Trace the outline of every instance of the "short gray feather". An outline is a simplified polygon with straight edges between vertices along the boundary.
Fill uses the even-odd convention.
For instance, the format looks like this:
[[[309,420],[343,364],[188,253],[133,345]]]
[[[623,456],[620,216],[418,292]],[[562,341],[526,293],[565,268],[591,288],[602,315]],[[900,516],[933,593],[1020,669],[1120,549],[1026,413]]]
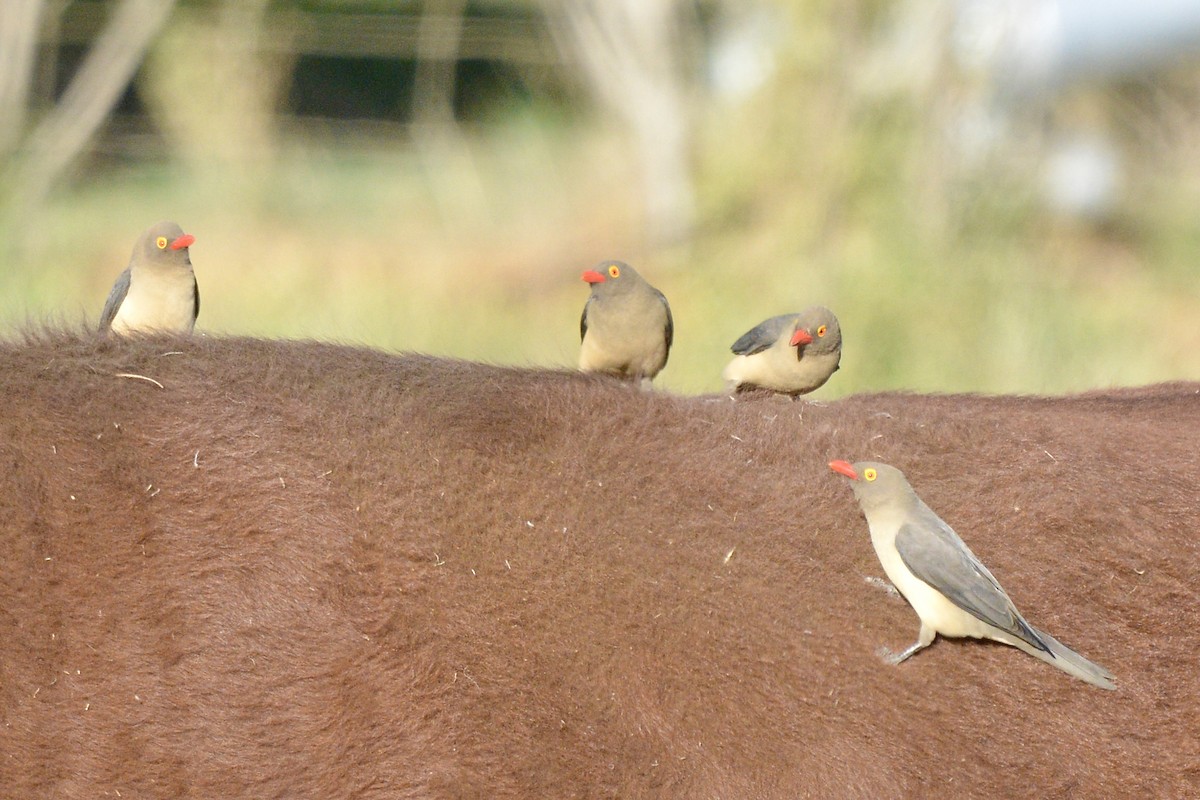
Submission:
[[[131,277],[131,268],[126,268],[119,276],[113,286],[102,312],[98,329],[101,333],[109,330],[129,290]],[[197,291],[196,308],[198,313],[199,300]]]
[[[654,291],[662,303],[666,312],[665,341],[668,351],[671,347],[673,343],[673,331],[674,333],[673,319],[668,301],[663,293],[656,289]]]
[[[580,333],[581,341],[585,338],[588,328],[588,311],[594,299],[594,295],[589,297],[585,304],[584,308],[581,315],[580,324]]]
[[[747,356],[756,354],[769,348],[776,342],[785,329],[795,324],[797,314],[789,314],[773,317],[762,322],[738,338],[730,349],[734,354]]]

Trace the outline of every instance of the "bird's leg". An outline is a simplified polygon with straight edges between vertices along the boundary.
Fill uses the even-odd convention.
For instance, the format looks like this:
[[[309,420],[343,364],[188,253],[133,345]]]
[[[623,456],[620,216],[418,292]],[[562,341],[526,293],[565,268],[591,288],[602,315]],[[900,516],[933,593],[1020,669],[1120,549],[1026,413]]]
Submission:
[[[885,579],[874,576],[864,576],[865,582],[883,591],[892,597],[897,598],[901,597],[898,590],[889,582]]]
[[[878,651],[883,660],[893,665],[897,665],[931,644],[936,636],[936,631],[922,623],[917,641],[912,645],[899,653],[895,653],[883,647]]]
[[[928,643],[918,641],[901,652],[897,653],[884,650],[883,657],[884,661],[893,665],[897,665],[904,661],[912,655],[927,646]]]

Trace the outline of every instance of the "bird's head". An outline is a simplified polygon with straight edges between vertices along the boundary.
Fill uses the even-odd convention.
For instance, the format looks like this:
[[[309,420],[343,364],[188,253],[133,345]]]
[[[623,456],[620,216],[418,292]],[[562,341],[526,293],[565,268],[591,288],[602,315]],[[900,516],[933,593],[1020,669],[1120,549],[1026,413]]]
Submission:
[[[142,262],[152,264],[170,264],[191,267],[188,248],[195,242],[195,237],[185,233],[177,223],[166,221],[154,225],[145,232],[135,247],[134,259],[138,261],[139,255]]]
[[[852,463],[842,460],[829,461],[830,469],[852,480],[851,487],[860,505],[865,512],[879,505],[912,495],[912,489],[901,470],[880,462],[866,461]]]
[[[638,273],[629,265],[619,261],[610,261],[601,262],[594,270],[587,270],[582,275],[582,279],[590,285],[594,293],[616,291],[637,282],[639,278]]]
[[[819,354],[840,351],[841,345],[841,334],[838,319],[829,309],[821,306],[814,306],[803,311],[797,318],[795,331],[790,341],[790,346],[799,348],[798,356],[806,352]]]

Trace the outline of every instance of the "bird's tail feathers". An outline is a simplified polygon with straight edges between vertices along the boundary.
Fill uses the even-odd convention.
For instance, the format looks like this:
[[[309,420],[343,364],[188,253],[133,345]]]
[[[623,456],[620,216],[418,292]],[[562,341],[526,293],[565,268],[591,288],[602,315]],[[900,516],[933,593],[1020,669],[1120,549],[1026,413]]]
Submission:
[[[1034,629],[1039,639],[1048,646],[1049,652],[1041,650],[1021,640],[1015,638],[1010,642],[1024,651],[1076,677],[1100,688],[1111,690],[1116,688],[1114,675],[1103,667],[1091,661],[1042,631]]]

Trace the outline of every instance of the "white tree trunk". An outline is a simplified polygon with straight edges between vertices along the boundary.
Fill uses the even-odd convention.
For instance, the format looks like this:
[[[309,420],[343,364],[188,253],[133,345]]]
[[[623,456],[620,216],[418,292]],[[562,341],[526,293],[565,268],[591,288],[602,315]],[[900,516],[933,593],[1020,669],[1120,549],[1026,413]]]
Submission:
[[[4,0],[0,5],[0,158],[11,152],[17,144],[25,124],[45,0]]]
[[[174,5],[174,0],[121,0],[111,13],[106,27],[94,43],[56,107],[42,119],[24,139],[4,187],[8,194],[5,211],[36,207],[44,198],[53,184],[74,159],[85,149],[95,132],[108,116],[136,71],[153,37],[161,30]],[[24,79],[27,88],[32,72],[32,67],[26,69]],[[6,8],[15,0],[5,0],[0,5]]]
[[[635,141],[643,179],[645,209],[650,235],[657,240],[674,240],[688,236],[694,221],[694,200],[690,166],[692,123],[685,71],[686,51],[690,41],[680,0],[544,0],[559,45],[566,57],[579,65],[600,103],[618,116]]]

